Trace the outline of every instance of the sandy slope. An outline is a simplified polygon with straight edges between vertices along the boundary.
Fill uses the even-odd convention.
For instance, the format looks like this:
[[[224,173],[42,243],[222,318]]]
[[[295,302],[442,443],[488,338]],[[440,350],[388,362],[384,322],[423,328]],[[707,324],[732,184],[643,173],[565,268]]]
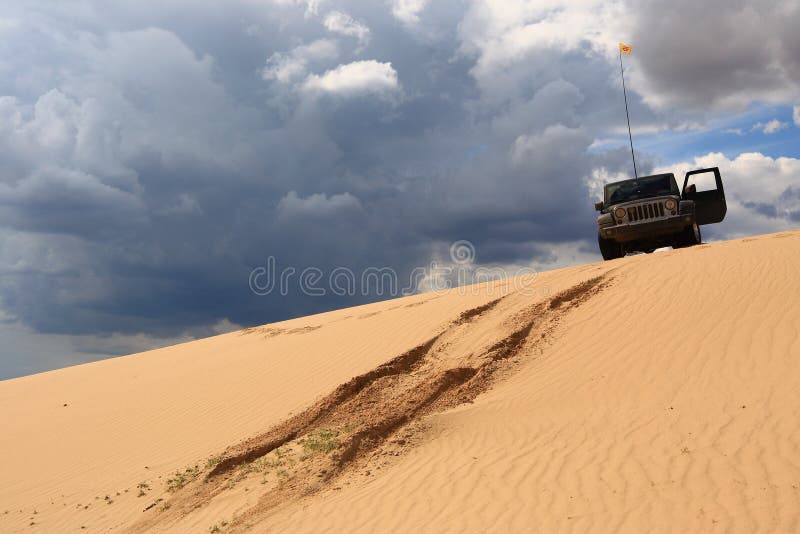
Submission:
[[[105,530],[207,532],[216,525],[222,531],[526,531],[791,532],[800,529],[800,277],[800,232],[789,232],[542,273],[527,291],[430,294],[330,313],[127,357],[1,382],[0,531],[60,532]],[[195,465],[176,492],[164,491],[169,474]],[[148,484],[140,498],[137,483]]]

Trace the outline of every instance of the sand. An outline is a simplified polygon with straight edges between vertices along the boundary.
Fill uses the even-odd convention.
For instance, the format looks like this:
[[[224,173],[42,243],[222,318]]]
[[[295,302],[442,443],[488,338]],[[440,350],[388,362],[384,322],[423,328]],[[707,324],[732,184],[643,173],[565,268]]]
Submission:
[[[796,231],[693,247],[541,273],[522,290],[507,282],[409,297],[273,324],[153,351],[0,382],[0,532],[268,532],[507,531],[712,532],[797,531],[800,512],[800,290],[800,232]]]

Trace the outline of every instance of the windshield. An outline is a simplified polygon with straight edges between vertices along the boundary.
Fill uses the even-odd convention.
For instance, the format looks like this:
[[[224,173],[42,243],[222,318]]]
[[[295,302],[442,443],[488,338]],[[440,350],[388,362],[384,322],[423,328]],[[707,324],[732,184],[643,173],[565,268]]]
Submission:
[[[605,204],[610,205],[645,198],[667,195],[678,195],[679,193],[673,174],[664,174],[608,184],[605,187]]]

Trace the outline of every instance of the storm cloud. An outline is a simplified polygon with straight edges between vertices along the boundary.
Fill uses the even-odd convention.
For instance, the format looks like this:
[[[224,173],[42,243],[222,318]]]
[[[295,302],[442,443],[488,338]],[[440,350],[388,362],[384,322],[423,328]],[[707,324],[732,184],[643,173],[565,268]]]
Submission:
[[[742,3],[729,4],[712,20],[691,3],[525,2],[396,0],[391,2],[240,0],[225,3],[177,0],[146,6],[138,2],[59,4],[35,1],[0,7],[0,309],[3,322],[40,335],[72,336],[75,352],[117,354],[222,331],[374,300],[378,295],[319,298],[294,291],[284,297],[254,295],[248,285],[248,274],[272,255],[280,266],[360,269],[389,266],[403,277],[446,252],[450,242],[465,238],[476,246],[478,263],[498,265],[557,265],[593,256],[592,177],[627,174],[630,163],[624,145],[597,149],[597,140],[618,134],[623,126],[616,41],[633,41],[631,111],[640,126],[665,131],[691,117],[702,122],[757,101],[796,105],[798,97],[797,5],[769,4],[756,11]],[[797,213],[788,208],[766,214],[763,203],[795,201],[790,172],[753,205],[740,206],[779,226]],[[655,168],[658,155],[641,153],[643,170]]]
[[[707,108],[726,109],[741,109],[754,100],[778,102],[796,102],[800,88],[800,35],[796,30],[800,22],[800,3],[773,1],[751,2],[740,0],[713,0],[708,2],[649,0],[635,3],[635,28],[630,39],[641,44],[636,50],[640,57],[641,78],[648,94],[648,101],[659,107],[680,106],[692,112]]]

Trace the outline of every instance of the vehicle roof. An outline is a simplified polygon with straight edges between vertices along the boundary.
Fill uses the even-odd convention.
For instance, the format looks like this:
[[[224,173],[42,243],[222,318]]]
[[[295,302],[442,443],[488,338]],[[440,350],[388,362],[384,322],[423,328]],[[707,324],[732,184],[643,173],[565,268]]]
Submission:
[[[674,180],[674,173],[664,173],[660,174],[646,176],[642,176],[637,178],[632,178],[609,183],[605,184],[606,186],[611,185],[642,180],[651,178],[655,178],[670,177]]]

